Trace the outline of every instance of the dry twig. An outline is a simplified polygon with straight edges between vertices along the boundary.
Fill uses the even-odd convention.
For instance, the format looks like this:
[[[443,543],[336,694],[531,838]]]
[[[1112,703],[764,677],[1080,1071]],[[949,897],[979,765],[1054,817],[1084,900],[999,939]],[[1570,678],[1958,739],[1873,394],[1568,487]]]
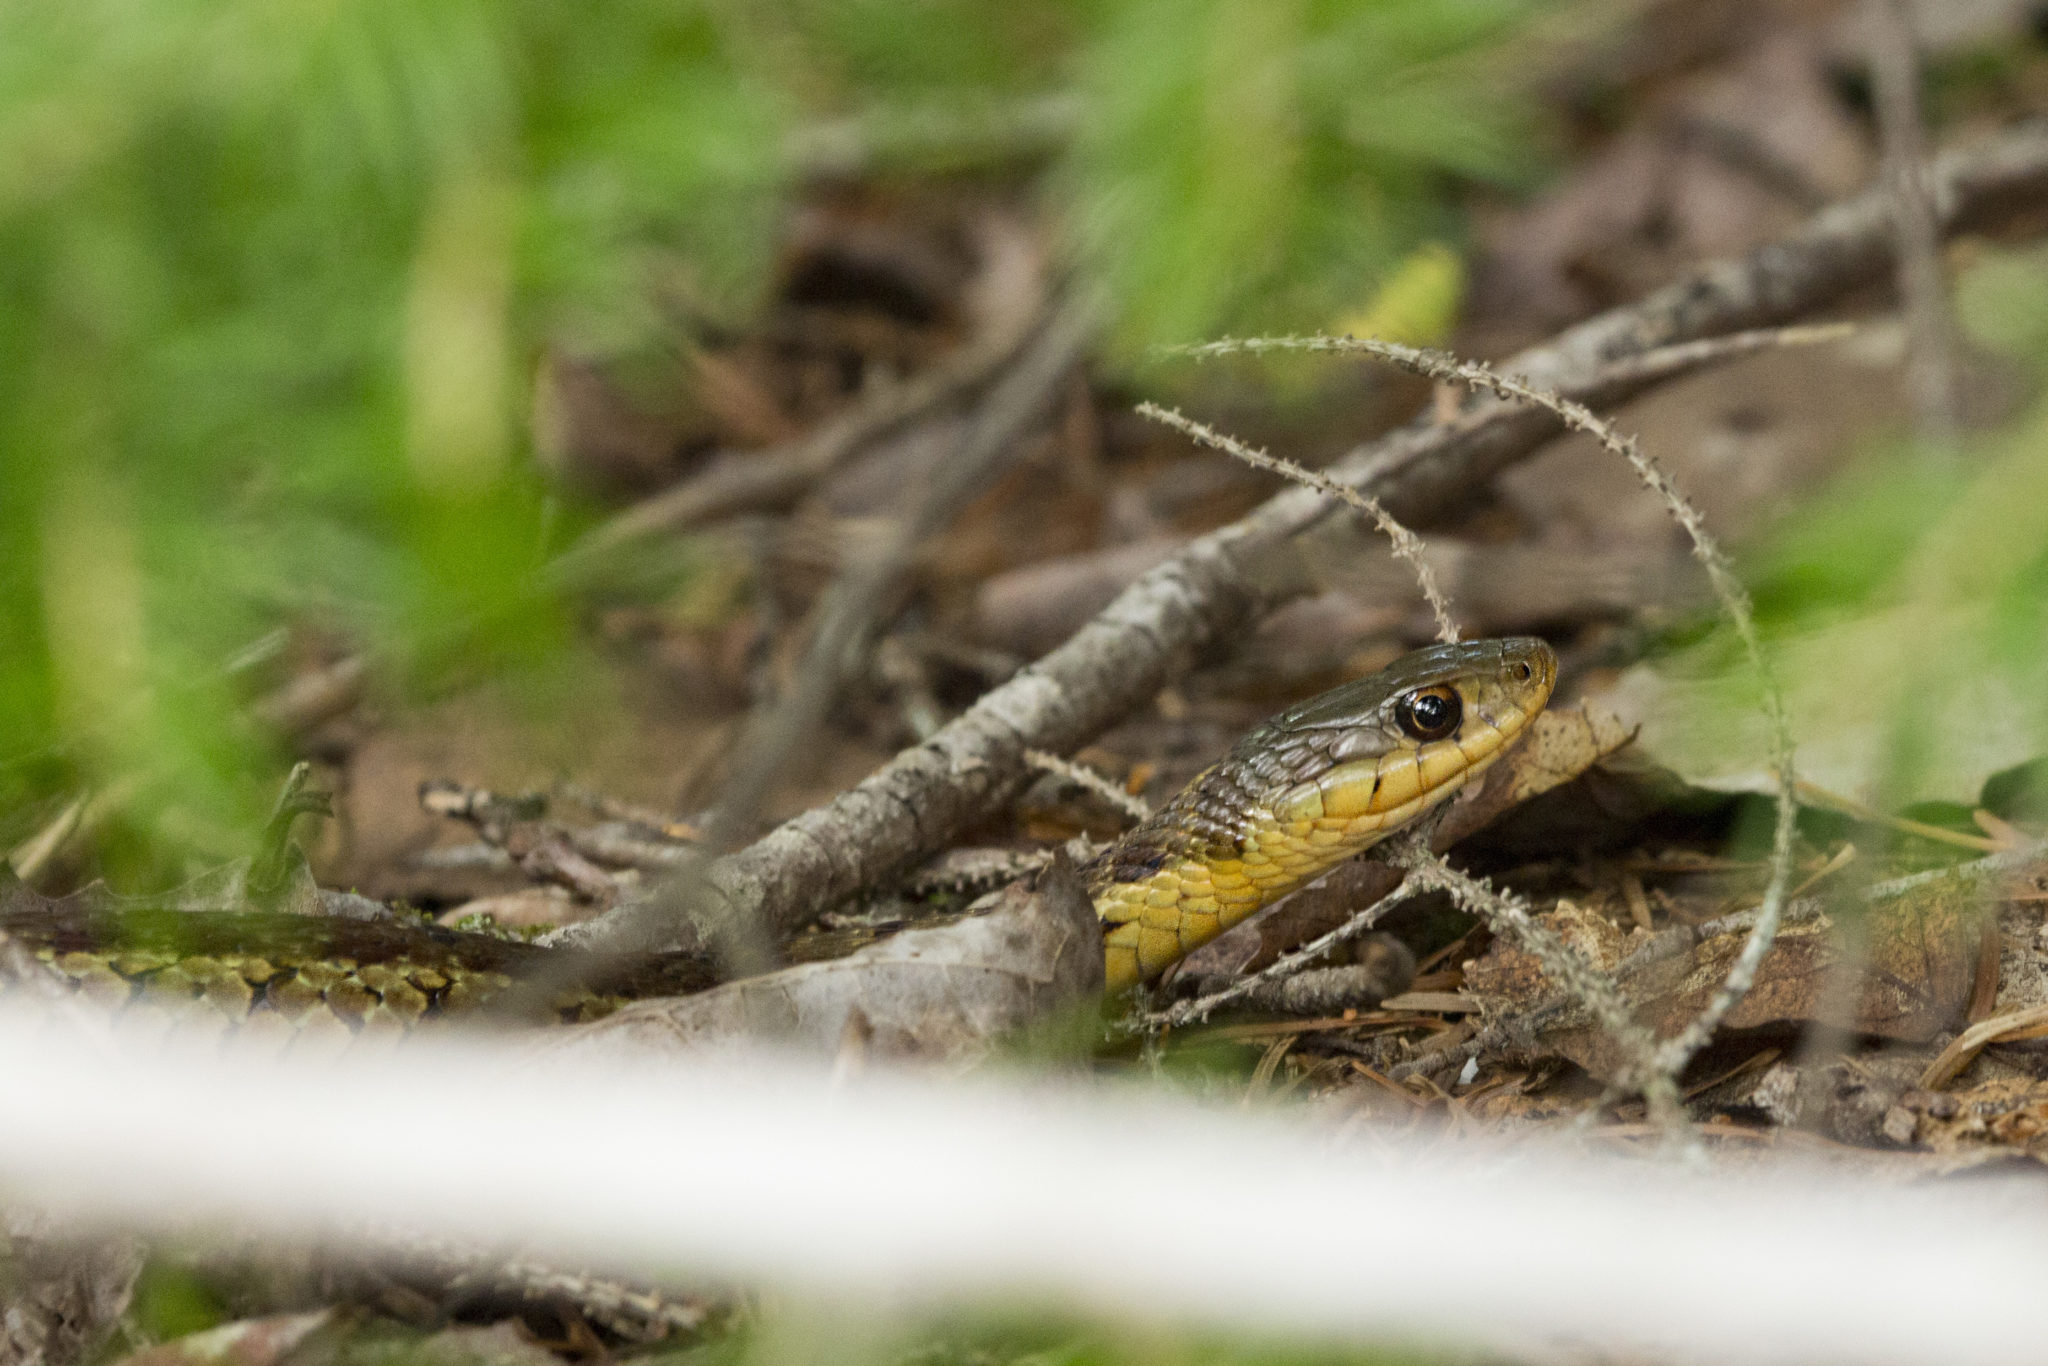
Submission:
[[[1015,226],[992,221],[982,238],[987,261],[980,289],[986,319],[979,335],[924,373],[880,391],[804,437],[771,450],[749,452],[720,461],[700,475],[630,507],[593,530],[548,568],[554,582],[568,582],[626,547],[720,518],[787,504],[820,478],[868,447],[994,383],[1017,359],[1042,322],[1040,267],[1036,245]]]
[[[435,1299],[445,1302],[480,1293],[562,1305],[629,1342],[651,1342],[695,1336],[712,1317],[712,1304],[703,1297],[673,1293],[650,1283],[642,1284],[561,1268],[505,1248],[487,1248],[406,1230],[384,1227],[365,1230],[380,1258],[397,1262],[409,1272],[432,1282]],[[355,1253],[334,1269],[362,1275],[376,1263]]]
[[[1254,448],[1182,413],[1147,401],[1136,405],[1137,414],[1178,430],[1197,442],[1223,452],[1251,466],[1280,474],[1296,483],[1318,491],[1370,517],[1390,543],[1393,554],[1411,566],[1417,585],[1435,618],[1440,642],[1453,643],[1459,639],[1459,632],[1434,571],[1425,558],[1423,542],[1412,531],[1389,514],[1378,501],[1352,487],[1258,448]]]
[[[1056,311],[1018,355],[1015,365],[989,392],[956,453],[938,469],[917,505],[889,528],[879,545],[835,579],[818,606],[818,622],[788,693],[771,706],[757,709],[740,738],[730,780],[705,831],[704,847],[716,853],[731,849],[752,827],[771,788],[789,760],[823,720],[845,676],[848,662],[884,598],[920,545],[981,490],[1017,448],[1021,436],[1045,411],[1068,372],[1080,359],[1094,327],[1092,304],[1071,298]],[[626,917],[605,921],[584,944],[628,953],[652,946],[679,921],[699,923],[736,967],[758,968],[772,959],[772,939],[786,925],[761,917],[729,898],[709,894],[697,867],[686,867],[625,909]]]
[[[1999,1042],[2015,1042],[2048,1036],[2048,1004],[2038,1004],[1985,1020],[1967,1029],[1949,1044],[1923,1071],[1918,1084],[1924,1090],[1938,1089],[1950,1084],[1986,1047]]]

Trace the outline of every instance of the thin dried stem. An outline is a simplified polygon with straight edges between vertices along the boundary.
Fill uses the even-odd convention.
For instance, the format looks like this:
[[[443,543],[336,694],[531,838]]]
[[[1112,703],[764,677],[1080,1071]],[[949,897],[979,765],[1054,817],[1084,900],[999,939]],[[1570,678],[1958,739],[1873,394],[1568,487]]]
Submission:
[[[1611,378],[1625,379],[1640,375],[1660,375],[1694,370],[1702,366],[1768,350],[1826,344],[1847,340],[1859,330],[1853,322],[1840,321],[1749,330],[1660,347],[1637,356],[1616,361],[1604,370]]]
[[[1865,889],[1866,899],[1873,901],[1894,899],[1936,883],[1949,882],[1964,885],[1986,878],[2031,867],[2048,857],[2048,841],[2040,841],[1996,853],[1969,862],[1907,875],[1875,883]]]
[[[1228,454],[1252,466],[1280,474],[1338,500],[1369,516],[1388,539],[1395,555],[1409,564],[1435,619],[1440,640],[1449,644],[1459,639],[1459,632],[1432,567],[1428,564],[1420,538],[1392,516],[1376,500],[1351,487],[1281,457],[1247,445],[1177,411],[1147,401],[1137,405],[1135,411],[1142,416],[1174,428],[1198,442]]]
[[[1140,797],[1092,769],[1044,750],[1026,749],[1022,756],[1031,766],[1056,775],[1081,787],[1106,801],[1136,821],[1143,821],[1152,814],[1150,806]]]
[[[1753,329],[1664,346],[1619,359],[1601,371],[1608,380],[1624,380],[1639,375],[1660,376],[1690,370],[1706,363],[1779,348],[1824,344],[1848,339],[1858,330],[1852,322],[1834,322]],[[1274,337],[1224,338],[1208,342],[1162,348],[1162,354],[1204,359],[1279,351],[1344,353],[1369,352],[1400,363],[1385,347],[1420,356],[1436,356],[1453,364],[1464,364],[1447,355],[1349,336],[1303,335]],[[1473,382],[1449,375],[1434,376],[1466,383]]]
[[[1390,859],[1409,873],[1409,884],[1419,889],[1440,888],[1483,918],[1497,932],[1509,935],[1541,963],[1547,975],[1591,1012],[1630,1061],[1622,1074],[1610,1080],[1609,1086],[1639,1089],[1648,1101],[1652,1117],[1670,1133],[1682,1133],[1684,1126],[1676,1081],[1677,1069],[1666,1067],[1655,1036],[1635,1020],[1616,980],[1597,969],[1552,930],[1538,923],[1526,901],[1456,869],[1423,846],[1399,849]]]
[[[1394,851],[1388,860],[1409,873],[1408,885],[1420,890],[1441,889],[1481,915],[1493,929],[1511,937],[1542,962],[1549,976],[1588,1007],[1605,1028],[1633,1052],[1649,1057],[1647,1033],[1633,1018],[1615,982],[1562,940],[1555,932],[1537,922],[1526,900],[1457,870],[1429,850],[1412,846]]]

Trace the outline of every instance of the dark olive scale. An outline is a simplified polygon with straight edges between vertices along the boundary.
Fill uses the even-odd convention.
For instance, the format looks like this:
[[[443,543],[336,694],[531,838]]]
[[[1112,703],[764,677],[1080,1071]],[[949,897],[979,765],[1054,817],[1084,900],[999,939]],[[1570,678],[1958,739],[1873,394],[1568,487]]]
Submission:
[[[1132,830],[1088,868],[1090,873],[1120,882],[1137,881],[1160,869],[1173,854],[1194,858],[1223,858],[1242,853],[1245,838],[1261,820],[1265,802],[1278,792],[1320,774],[1342,760],[1332,754],[1337,732],[1288,732],[1269,722],[1251,733],[1220,762],[1201,773],[1154,814]]]
[[[1292,732],[1332,727],[1354,729],[1387,702],[1417,688],[1435,685],[1457,676],[1497,666],[1508,648],[1518,647],[1522,642],[1480,641],[1433,645],[1404,655],[1376,674],[1347,683],[1282,711],[1260,728]],[[1259,734],[1256,730],[1247,742]]]

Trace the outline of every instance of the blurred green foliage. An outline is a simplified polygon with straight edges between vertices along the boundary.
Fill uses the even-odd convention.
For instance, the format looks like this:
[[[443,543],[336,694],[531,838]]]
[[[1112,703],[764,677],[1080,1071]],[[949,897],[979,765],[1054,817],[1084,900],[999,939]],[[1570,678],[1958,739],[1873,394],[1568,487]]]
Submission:
[[[1528,148],[1510,131],[1525,114],[1502,77],[1503,44],[1528,17],[1528,6],[1413,0],[1249,5],[1225,0],[1139,0],[1124,7],[1084,56],[1083,82],[1091,97],[1065,178],[1081,250],[1123,303],[1124,338],[1137,343],[1198,341],[1221,329],[1280,331],[1321,328],[1365,300],[1368,286],[1404,249],[1449,229],[1450,205],[1440,191],[1448,174],[1510,181]]]
[[[145,1342],[161,1342],[212,1329],[230,1317],[217,1294],[204,1278],[171,1258],[157,1256],[145,1262],[133,1287],[128,1314],[135,1333]]]
[[[578,526],[534,470],[527,433],[533,371],[544,341],[602,355],[645,344],[678,317],[741,319],[758,301],[805,132],[840,121],[873,174],[926,174],[1003,156],[999,173],[1043,188],[1079,264],[1109,288],[1129,347],[1232,327],[1316,327],[1366,300],[1389,261],[1449,225],[1457,177],[1507,177],[1522,151],[1502,66],[1532,0],[807,0],[771,7],[726,0],[622,0],[597,14],[562,0],[170,0],[0,7],[0,851],[12,846],[72,796],[128,774],[145,780],[116,848],[134,879],[175,875],[151,833],[173,814],[180,844],[209,859],[245,849],[275,789],[274,741],[241,718],[254,683],[228,666],[286,623],[374,653],[388,679],[560,657],[571,633],[534,573]]]
[[[529,583],[547,548],[547,500],[526,459],[525,393],[538,339],[554,331],[601,334],[647,306],[649,253],[685,264],[708,299],[753,287],[776,200],[778,97],[744,66],[716,19],[697,5],[622,5],[598,25],[580,7],[541,0],[509,6],[454,0],[287,5],[202,0],[148,7],[106,2],[0,11],[0,463],[0,630],[0,811],[120,773],[143,773],[205,854],[233,852],[260,820],[276,778],[225,665],[279,622],[305,622],[382,651],[401,669],[433,664],[436,651],[546,648],[558,635]]]
[[[1955,308],[1968,344],[1997,361],[2037,395],[2003,426],[1969,436],[1960,452],[1930,450],[1904,435],[1889,438],[1747,555],[1744,571],[1787,692],[1806,775],[1829,770],[1858,797],[1898,806],[1933,800],[1974,803],[1986,776],[2048,753],[2048,396],[2048,248],[1983,249],[1957,279]],[[1761,741],[1730,738],[1757,725],[1756,693],[1731,632],[1719,627],[1659,663],[1666,676],[1698,685],[1702,692],[1671,708],[1695,713],[1658,734],[1659,750],[1689,772],[1724,772],[1730,754],[1761,754]]]

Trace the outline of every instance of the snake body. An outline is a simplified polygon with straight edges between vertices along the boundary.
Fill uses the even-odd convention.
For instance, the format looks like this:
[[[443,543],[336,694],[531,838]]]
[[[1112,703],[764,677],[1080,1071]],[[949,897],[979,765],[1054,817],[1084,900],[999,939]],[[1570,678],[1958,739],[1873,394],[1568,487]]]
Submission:
[[[562,956],[535,945],[428,925],[261,911],[197,911],[133,905],[91,890],[57,901],[17,887],[0,889],[0,934],[26,948],[72,986],[83,1000],[138,1027],[189,1034],[234,1031],[344,1044],[352,1037],[395,1037],[429,1021],[511,1003],[518,1018],[533,1022],[575,1022],[599,1018],[629,999],[705,989],[717,981],[713,966],[698,956],[660,955],[608,973],[601,979],[557,972],[544,996],[523,1000],[513,988],[546,977]]]
[[[1555,678],[1556,658],[1540,640],[1518,639],[1437,646],[1407,655],[1384,670],[1302,703],[1265,723],[1083,870],[1104,931],[1106,979],[1113,992],[1146,980],[1251,913],[1412,821],[1488,766],[1544,706]],[[307,1037],[395,1036],[420,1023],[517,996],[515,985],[539,977],[555,982],[542,998],[520,1002],[529,1019],[588,1020],[632,998],[700,990],[717,979],[703,956],[671,955],[634,963],[626,974],[584,981],[553,966],[556,951],[433,927],[277,913],[151,909],[85,893],[56,902],[17,885],[0,890],[0,936],[30,950],[94,1004],[175,1030],[253,1030]]]

